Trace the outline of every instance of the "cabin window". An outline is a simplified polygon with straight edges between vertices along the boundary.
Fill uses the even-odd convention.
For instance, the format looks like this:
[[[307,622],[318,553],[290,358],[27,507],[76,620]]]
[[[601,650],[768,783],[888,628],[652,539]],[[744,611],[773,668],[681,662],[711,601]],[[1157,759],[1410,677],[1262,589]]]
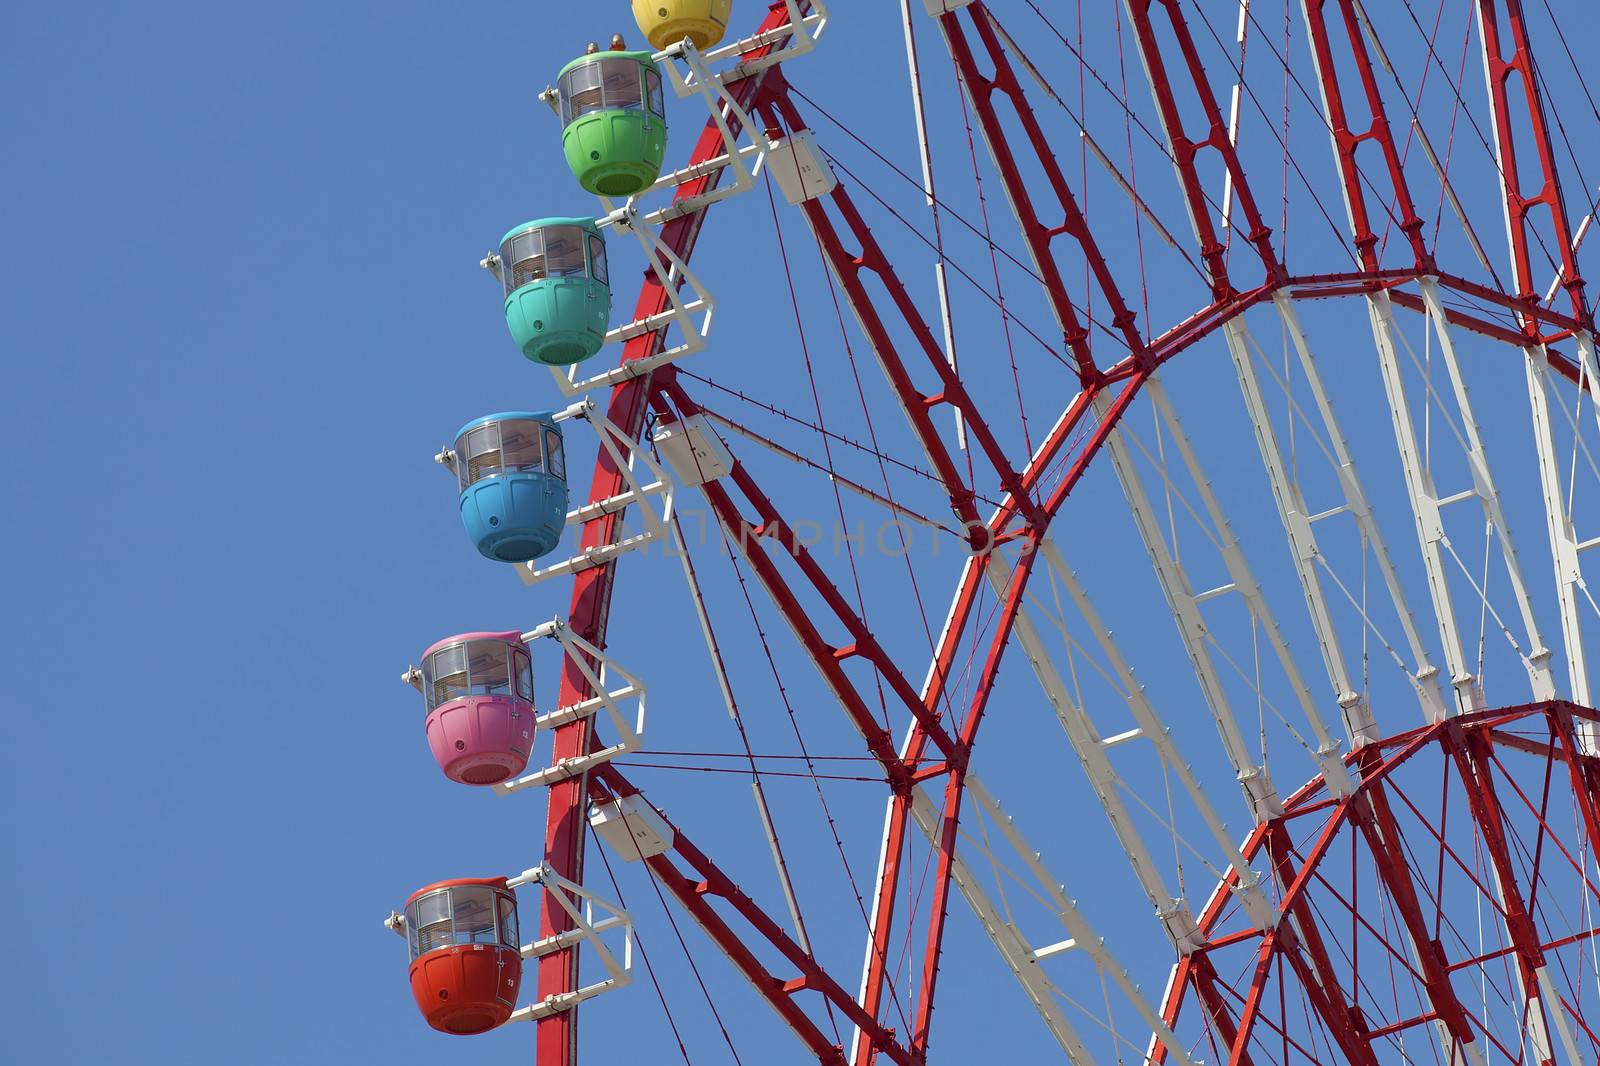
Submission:
[[[602,59],[599,65],[602,71],[606,108],[643,109],[642,82],[642,66],[633,60],[623,59]]]
[[[584,249],[586,230],[577,226],[555,226],[544,229],[546,277],[586,276],[587,270]]]
[[[501,641],[473,641],[468,646],[469,690],[472,695],[502,696],[511,694],[509,647]]]
[[[546,440],[549,459],[549,470],[551,474],[558,478],[565,480],[566,474],[564,459],[564,443],[560,433],[553,429],[546,429]]]
[[[589,243],[592,278],[602,284],[609,285],[608,271],[606,259],[605,244],[598,236],[590,235],[588,239]]]
[[[650,111],[659,116],[665,118],[661,76],[655,68],[643,68]]]
[[[412,902],[407,909],[408,940],[413,958],[441,948],[460,945],[504,943],[517,948],[516,916],[514,902],[488,885],[460,885],[432,892]],[[505,936],[509,916],[510,937]]]
[[[502,279],[506,295],[526,284],[544,276],[543,243],[542,232],[536,228],[511,235],[502,244],[500,254]]]
[[[512,235],[503,242],[499,254],[503,287],[506,295],[532,282],[550,277],[584,276],[587,271],[584,255],[584,242],[587,231],[583,227],[566,225],[526,230]]]
[[[502,468],[522,470],[537,469],[542,467],[541,426],[536,422],[516,421],[500,423]]]
[[[660,75],[656,70],[633,59],[617,57],[605,57],[592,60],[572,69],[562,77],[559,90],[563,126],[589,113],[604,109],[648,110],[655,114],[664,116]]]
[[[500,940],[502,944],[515,949],[520,947],[518,917],[515,902],[512,898],[502,895],[498,897]]]
[[[602,71],[599,63],[589,62],[576,67],[563,76],[559,88],[563,126],[586,114],[603,108]]]
[[[462,489],[500,470],[503,466],[500,443],[501,432],[499,423],[490,423],[473,428],[463,435],[456,449],[458,473]]]
[[[436,707],[467,695],[469,690],[469,680],[466,645],[456,644],[436,651],[424,661],[423,668],[426,710],[431,713]]]
[[[533,703],[533,693],[530,656],[526,651],[516,647],[513,651],[513,659],[517,694],[523,699]]]
[[[456,464],[459,485],[462,490],[487,477],[509,472],[537,472],[544,466],[540,446],[542,423],[533,420],[513,419],[474,427],[462,434],[455,444]]]
[[[495,896],[493,889],[488,886],[458,886],[451,890],[453,912],[454,940],[455,944],[493,944],[497,943]]]
[[[427,708],[429,712],[443,704],[468,695],[514,695],[532,701],[531,668],[527,651],[499,640],[478,640],[449,646],[433,653],[424,661],[423,672]]]
[[[416,932],[415,957],[442,947],[448,947],[454,942],[451,915],[450,890],[440,889],[416,900],[408,907],[407,922]]]

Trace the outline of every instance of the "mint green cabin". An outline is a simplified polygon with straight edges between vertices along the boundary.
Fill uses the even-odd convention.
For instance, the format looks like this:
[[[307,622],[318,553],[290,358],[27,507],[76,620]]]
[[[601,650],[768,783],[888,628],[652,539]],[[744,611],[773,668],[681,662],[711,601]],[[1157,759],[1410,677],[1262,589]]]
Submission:
[[[579,184],[588,192],[609,196],[630,196],[650,186],[660,174],[667,142],[661,75],[649,51],[613,51],[590,53],[566,65],[559,76],[558,87],[566,159]]]
[[[557,366],[577,363],[594,355],[604,342],[610,318],[611,300],[604,240],[593,220],[585,218],[546,218],[515,227],[503,237],[499,250],[499,272],[505,291],[505,313],[509,330],[524,355],[534,362]]]

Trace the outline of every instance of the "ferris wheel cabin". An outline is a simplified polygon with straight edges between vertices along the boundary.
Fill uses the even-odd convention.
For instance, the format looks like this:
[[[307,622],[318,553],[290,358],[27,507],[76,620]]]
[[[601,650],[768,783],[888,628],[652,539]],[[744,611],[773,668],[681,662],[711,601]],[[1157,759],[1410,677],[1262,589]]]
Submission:
[[[474,632],[446,638],[432,645],[423,655],[420,682],[426,705],[426,733],[433,756],[449,779],[469,785],[493,785],[518,774],[527,766],[533,742],[536,715],[532,685],[531,656],[518,632]]]
[[[522,973],[515,894],[505,878],[443,880],[415,892],[405,904],[404,920],[410,958],[409,979],[415,1001],[431,1028],[460,1036],[481,1033],[503,1024],[514,1010]]]
[[[505,234],[498,249],[499,271],[505,293],[505,311],[508,327],[524,356],[537,363],[560,366],[578,363],[594,355],[603,344],[610,316],[611,300],[604,239],[592,220],[584,218],[550,218],[524,223]]]
[[[631,0],[635,20],[653,48],[661,50],[687,38],[697,49],[704,50],[716,45],[724,35],[732,6],[732,0]]]
[[[661,74],[649,51],[594,51],[568,63],[559,74],[558,92],[565,157],[580,186],[593,194],[609,196],[630,196],[650,186],[660,174],[667,141]]]
[[[500,562],[525,562],[541,557],[556,548],[564,528],[568,503],[568,493],[562,433],[551,412],[509,412],[482,417],[466,424],[458,433],[453,450],[453,463],[460,489],[460,510],[463,526],[483,556]]]

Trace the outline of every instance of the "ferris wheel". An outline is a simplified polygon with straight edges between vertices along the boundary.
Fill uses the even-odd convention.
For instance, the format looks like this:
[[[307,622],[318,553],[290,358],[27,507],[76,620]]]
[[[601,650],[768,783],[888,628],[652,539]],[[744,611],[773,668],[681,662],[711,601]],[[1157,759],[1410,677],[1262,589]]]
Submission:
[[[896,37],[848,104],[814,99],[853,4],[633,0],[642,51],[617,36],[565,64],[545,94],[573,180],[599,204],[514,225],[481,264],[500,283],[514,347],[550,371],[549,406],[473,418],[436,458],[456,477],[462,525],[479,554],[534,588],[532,625],[438,639],[404,675],[423,694],[427,748],[450,780],[546,808],[542,839],[520,873],[442,879],[415,892],[387,924],[408,941],[410,990],[429,1027],[464,1036],[527,1021],[538,1066],[583,1063],[582,1021],[655,1014],[687,1063],[699,1029],[737,1061],[914,1064],[971,1057],[987,1024],[1069,1063],[1594,1063],[1600,1055],[1600,724],[1586,671],[1600,616],[1585,570],[1600,539],[1600,366],[1580,259],[1595,213],[1600,88],[1551,0],[1105,0],[900,0]],[[858,118],[909,101],[903,144],[888,145]],[[716,301],[738,272],[772,287],[759,309]],[[631,311],[613,299],[625,269],[645,276]],[[721,225],[741,255],[694,256]]]

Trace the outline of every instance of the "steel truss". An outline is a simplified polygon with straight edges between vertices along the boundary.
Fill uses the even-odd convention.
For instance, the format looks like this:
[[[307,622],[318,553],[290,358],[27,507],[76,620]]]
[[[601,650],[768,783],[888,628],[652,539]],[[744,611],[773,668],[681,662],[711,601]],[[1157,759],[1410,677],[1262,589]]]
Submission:
[[[937,19],[1076,369],[1080,388],[1025,464],[1011,462],[842,183],[800,208],[969,541],[979,550],[965,564],[925,679],[919,687],[891,659],[745,466],[699,488],[880,767],[890,793],[861,982],[853,993],[674,824],[666,850],[638,857],[818,1061],[868,1066],[883,1056],[903,1066],[925,1062],[950,896],[964,897],[1069,1059],[1089,1061],[1036,961],[1096,939],[1042,866],[1028,868],[1051,893],[1069,940],[1038,949],[1000,918],[960,854],[965,800],[997,823],[1005,815],[971,775],[968,762],[1007,645],[1041,643],[1029,606],[1035,572],[1069,573],[1046,537],[1050,524],[1098,454],[1109,453],[1135,515],[1148,507],[1118,422],[1143,391],[1163,405],[1155,374],[1166,361],[1218,331],[1227,339],[1248,403],[1258,393],[1243,313],[1270,302],[1291,329],[1308,375],[1315,370],[1294,310],[1298,301],[1359,294],[1370,303],[1380,358],[1397,367],[1390,306],[1421,312],[1447,345],[1450,328],[1470,330],[1525,350],[1535,419],[1544,416],[1541,454],[1574,697],[1588,703],[1576,616],[1578,542],[1561,499],[1545,394],[1552,371],[1599,396],[1590,316],[1570,254],[1560,282],[1571,298],[1570,313],[1544,307],[1527,272],[1528,207],[1548,206],[1561,248],[1571,245],[1535,84],[1523,78],[1546,188],[1533,198],[1505,189],[1518,292],[1513,296],[1440,270],[1427,254],[1379,98],[1355,0],[1306,0],[1305,11],[1359,259],[1349,271],[1292,277],[1281,264],[1176,0],[1125,0],[1213,300],[1165,333],[1141,333],[1030,108],[1010,42],[981,3],[940,3]],[[1448,597],[1432,596],[1457,706],[1430,699],[1433,671],[1407,621],[1418,690],[1429,725],[1383,740],[1342,663],[1331,620],[1316,626],[1350,754],[1324,730],[1308,696],[1322,775],[1286,798],[1243,750],[1202,639],[1197,594],[1152,523],[1139,526],[1256,824],[1242,848],[1217,840],[1232,868],[1201,915],[1180,914],[1158,876],[1140,877],[1180,956],[1162,1006],[1145,1010],[1152,1061],[1191,1061],[1204,1040],[1207,1061],[1271,1061],[1267,1043],[1320,1039],[1350,1062],[1377,1062],[1384,1043],[1430,1023],[1450,1058],[1479,1062],[1491,1037],[1458,992],[1455,972],[1514,957],[1529,1041],[1546,1058],[1571,1057],[1587,1035],[1547,960],[1596,930],[1553,930],[1534,906],[1539,860],[1529,876],[1508,841],[1508,810],[1529,798],[1503,760],[1531,758],[1571,784],[1582,833],[1563,855],[1600,854],[1600,764],[1584,745],[1600,714],[1558,700],[1491,712],[1453,645]],[[1400,827],[1413,796],[1405,775],[1434,751],[1474,796],[1464,807],[1494,868],[1482,892],[1506,930],[1506,948],[1476,955],[1445,950],[1428,909],[1430,894]],[[1400,930],[1383,941],[1426,1003],[1416,1014],[1391,1018],[1353,1000],[1338,938],[1321,911],[1340,907],[1357,927],[1366,920],[1329,874],[1336,843],[1366,856],[1367,868],[1344,887],[1382,894]],[[603,748],[590,714],[556,725],[553,763],[589,769],[550,784],[545,866],[564,883],[582,884],[588,808],[642,795],[615,764],[577,761]],[[725,115],[702,133],[656,242],[675,263],[688,263],[730,140]],[[618,379],[607,405],[607,422],[637,440],[649,413],[668,423],[702,410],[671,364]],[[1414,260],[1401,268],[1379,264],[1354,152],[1368,140],[1381,146]],[[1262,276],[1243,285],[1232,277],[1194,161],[1206,149],[1220,156]],[[541,913],[538,994],[551,1003],[580,989],[571,912],[547,897]],[[1057,260],[1063,235],[1089,270],[1125,352],[1098,362]],[[793,136],[808,128],[780,67],[724,85],[739,110]],[[883,1019],[895,927],[920,919],[924,943],[909,1032],[894,1032]],[[579,642],[603,650],[616,567],[604,559],[576,574],[568,625]],[[1486,58],[1504,173],[1517,174],[1505,71],[1532,69],[1518,2],[1510,0],[1512,59]],[[1272,479],[1313,619],[1322,607],[1310,513],[1287,476]],[[949,405],[1005,495],[986,518],[929,412]],[[1334,8],[1346,30],[1374,122],[1371,131],[1349,132],[1325,22]],[[951,680],[987,584],[999,600],[971,696],[958,719],[949,710]],[[926,834],[938,854],[924,915],[898,915],[911,832]],[[906,713],[907,732],[897,745],[840,664],[851,657],[867,662]],[[536,1051],[540,1066],[575,1066],[577,1011],[538,1017]],[[1109,782],[1104,739],[1072,706],[1056,707],[1086,766]],[[1298,982],[1315,1017],[1297,1032],[1268,999],[1274,981]],[[648,272],[632,319],[648,322],[678,305],[661,271]],[[595,665],[564,663],[559,706],[597,699]],[[609,501],[627,491],[625,466],[607,452],[597,460],[590,501]],[[1535,695],[1553,696],[1545,647],[1521,599]],[[601,506],[581,520],[584,550],[612,544],[622,514]],[[822,1000],[856,1028],[852,1046],[838,1047],[802,1004]],[[1443,305],[1442,290],[1517,313],[1520,330]],[[627,338],[622,363],[649,361],[665,347],[664,329]],[[1047,174],[1048,206],[1037,205],[1017,159],[1028,151]],[[1209,126],[1200,134],[1180,128],[1177,93],[1197,97]],[[1341,478],[1347,512],[1361,522],[1368,508],[1354,471]],[[1442,569],[1428,513],[1415,515],[1430,574]],[[1407,462],[1419,507],[1444,504],[1422,469]],[[809,616],[789,582],[795,577],[830,608],[826,621]],[[1499,499],[1484,459],[1475,492],[1493,523]],[[1396,372],[1391,399],[1401,452],[1406,453],[1405,397]],[[1232,590],[1251,600],[1254,581],[1241,558],[1229,557]],[[1278,460],[1266,417],[1255,425],[1270,477]],[[912,351],[896,346],[886,323],[897,318],[910,331]],[[776,4],[756,35],[771,34],[793,10]],[[1025,144],[1010,142],[997,102],[1022,126]],[[1520,597],[1522,581],[1502,518],[1503,548]],[[1561,836],[1532,803],[1539,840]],[[1160,17],[1178,52],[1166,56],[1155,30]],[[1481,18],[1497,26],[1495,0],[1479,0]],[[1223,959],[1253,952],[1243,975]],[[881,285],[887,305],[871,296],[864,274]],[[1467,863],[1441,836],[1439,853]],[[1400,618],[1412,615],[1391,581]],[[1324,403],[1329,437],[1341,439]],[[1096,965],[1121,973],[1109,954]],[[1595,888],[1581,859],[1584,892]]]
[[[1599,838],[1594,787],[1600,763],[1582,750],[1575,731],[1600,714],[1563,700],[1463,714],[1368,745],[1347,757],[1361,780],[1351,795],[1331,797],[1319,779],[1294,793],[1281,816],[1257,827],[1242,850],[1251,862],[1271,869],[1286,920],[1267,933],[1230,920],[1228,884],[1220,885],[1199,920],[1206,944],[1178,962],[1162,1015],[1188,1047],[1203,1046],[1219,1062],[1308,1062],[1378,1063],[1404,1053],[1403,1034],[1435,1027],[1446,1063],[1517,1060],[1520,1052],[1479,1015],[1508,1008],[1477,989],[1480,980],[1511,996],[1533,1062],[1590,1062],[1600,1044],[1585,1023],[1570,968],[1550,970],[1556,953],[1600,935],[1600,930],[1572,916],[1570,895],[1559,909],[1547,904],[1554,876],[1544,864],[1558,864],[1582,897],[1600,897],[1593,859]],[[1351,980],[1352,952],[1376,950],[1399,975],[1400,992],[1392,999]],[[1479,905],[1497,928],[1492,949],[1477,950],[1454,927]],[[1571,787],[1572,810],[1551,808],[1551,783]],[[1151,1042],[1151,1061],[1168,1061],[1164,1045]],[[1228,1008],[1227,1024],[1211,1010],[1218,1002]]]

